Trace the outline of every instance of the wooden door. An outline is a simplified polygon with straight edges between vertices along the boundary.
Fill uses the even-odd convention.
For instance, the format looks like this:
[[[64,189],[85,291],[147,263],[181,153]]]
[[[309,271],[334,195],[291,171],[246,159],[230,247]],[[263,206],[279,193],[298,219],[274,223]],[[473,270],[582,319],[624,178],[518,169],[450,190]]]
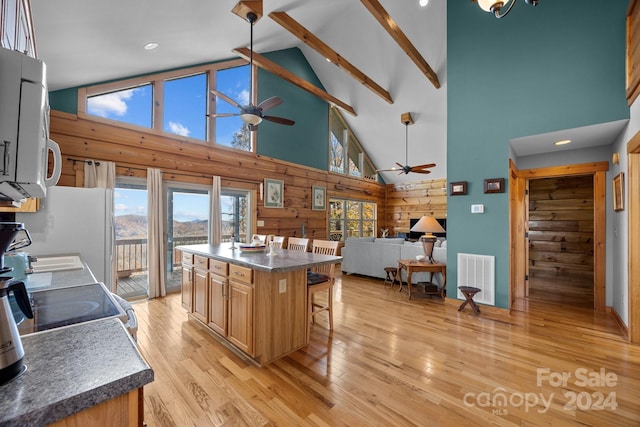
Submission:
[[[241,350],[253,357],[253,289],[252,285],[248,285],[234,280],[229,280],[229,301],[228,308],[229,312],[228,329],[228,339]]]
[[[227,336],[228,302],[227,295],[228,289],[228,282],[226,277],[219,276],[214,274],[210,274],[209,279],[209,317],[208,326],[213,330],[223,336]]]

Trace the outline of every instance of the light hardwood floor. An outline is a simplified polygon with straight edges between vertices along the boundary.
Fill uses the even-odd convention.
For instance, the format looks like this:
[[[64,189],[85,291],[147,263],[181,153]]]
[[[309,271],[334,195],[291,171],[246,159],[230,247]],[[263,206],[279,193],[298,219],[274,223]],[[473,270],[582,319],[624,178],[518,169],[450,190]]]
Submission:
[[[535,301],[524,302],[509,316],[498,316],[485,309],[478,317],[467,307],[463,312],[456,311],[460,301],[448,299],[446,304],[428,297],[407,301],[407,294],[383,286],[382,280],[347,275],[336,279],[333,334],[328,333],[324,319],[313,327],[309,346],[261,369],[234,353],[189,319],[180,305],[179,294],[134,304],[139,320],[138,344],[155,373],[155,381],[145,387],[145,419],[149,426],[277,425],[288,426],[465,426],[473,425],[517,426],[632,426],[640,424],[640,346],[628,345],[611,315]],[[563,374],[570,375],[563,384],[553,382]],[[572,403],[583,409],[565,407]],[[541,399],[552,402],[548,408]]]

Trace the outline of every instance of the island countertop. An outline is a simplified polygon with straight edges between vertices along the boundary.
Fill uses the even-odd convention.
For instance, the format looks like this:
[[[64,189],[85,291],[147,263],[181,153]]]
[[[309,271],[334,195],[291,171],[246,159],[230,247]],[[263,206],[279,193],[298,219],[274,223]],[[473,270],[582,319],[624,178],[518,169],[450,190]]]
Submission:
[[[120,320],[112,318],[75,325],[23,336],[22,343],[25,351],[24,364],[28,367],[25,373],[0,387],[0,425],[23,425],[36,426],[48,424],[152,382],[154,377],[153,371],[140,355]]]
[[[303,252],[291,251],[284,249],[276,249],[273,256],[268,255],[268,250],[260,252],[244,252],[239,249],[239,244],[236,243],[236,249],[231,249],[231,243],[227,242],[216,245],[207,244],[189,245],[178,246],[176,249],[186,252],[246,267],[257,270],[268,272],[286,272],[309,268],[315,266],[327,264],[338,263],[342,261],[342,257],[326,255],[314,254],[310,252]]]

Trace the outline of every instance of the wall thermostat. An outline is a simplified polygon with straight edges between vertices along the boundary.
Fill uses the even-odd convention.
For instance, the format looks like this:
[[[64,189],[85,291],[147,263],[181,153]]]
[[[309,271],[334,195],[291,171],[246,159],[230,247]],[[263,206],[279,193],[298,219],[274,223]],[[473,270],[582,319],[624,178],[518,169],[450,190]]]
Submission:
[[[475,204],[471,205],[471,213],[484,213],[484,205],[482,204]]]

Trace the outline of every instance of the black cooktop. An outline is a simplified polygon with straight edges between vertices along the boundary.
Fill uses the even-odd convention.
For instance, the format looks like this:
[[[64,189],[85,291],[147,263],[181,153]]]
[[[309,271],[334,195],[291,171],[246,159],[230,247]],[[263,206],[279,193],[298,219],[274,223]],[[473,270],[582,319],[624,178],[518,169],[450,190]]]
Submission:
[[[33,322],[34,332],[42,331],[55,328],[89,321],[107,317],[120,316],[127,316],[110,295],[110,293],[101,282],[87,285],[51,289],[35,291],[31,293],[34,316]]]

